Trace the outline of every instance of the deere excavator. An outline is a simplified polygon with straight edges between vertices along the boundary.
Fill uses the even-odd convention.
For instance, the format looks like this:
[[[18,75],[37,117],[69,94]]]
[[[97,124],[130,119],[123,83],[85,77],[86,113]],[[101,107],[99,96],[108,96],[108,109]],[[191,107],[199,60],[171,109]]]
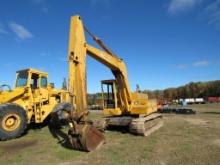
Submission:
[[[69,125],[68,135],[70,144],[74,149],[86,151],[90,151],[94,150],[102,144],[105,140],[103,134],[99,129],[103,130],[112,126],[119,126],[128,127],[130,132],[134,134],[145,136],[156,130],[162,126],[161,115],[156,113],[157,109],[157,104],[155,100],[149,100],[147,94],[136,92],[132,93],[129,86],[126,67],[124,61],[117,56],[98,38],[91,33],[83,24],[79,15],[71,17],[69,40],[68,61],[69,67],[68,90],[62,90],[54,89],[52,85],[47,83],[47,73],[31,69],[22,70],[17,72],[15,89],[0,92],[0,140],[6,140],[18,137],[25,131],[27,124],[32,122],[37,123],[42,123],[49,115],[53,118],[64,119]],[[105,116],[101,125],[93,122],[88,119],[87,99],[86,70],[86,60],[87,54],[111,70],[115,78],[114,80],[101,80],[103,104],[103,112]],[[86,31],[101,48],[101,50],[87,43],[85,37]]]

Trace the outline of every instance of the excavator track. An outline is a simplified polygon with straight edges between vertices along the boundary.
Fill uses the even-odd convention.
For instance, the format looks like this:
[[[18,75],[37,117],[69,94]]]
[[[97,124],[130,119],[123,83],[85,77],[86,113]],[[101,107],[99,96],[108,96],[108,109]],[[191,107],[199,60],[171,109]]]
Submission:
[[[147,136],[149,135],[160,128],[162,125],[163,127],[162,116],[163,115],[157,114],[152,114],[150,115],[141,117],[133,119],[132,120],[129,126],[129,129],[130,133],[143,136]]]
[[[147,115],[136,118],[130,116],[114,117],[110,117],[106,118],[105,122],[105,126],[107,126],[105,129],[112,126],[116,126],[129,127],[129,132],[133,134],[143,136],[147,136],[149,135],[160,128],[162,125],[163,127],[162,115],[157,113],[152,114],[148,115]],[[97,127],[95,123],[95,127],[99,128],[101,126]]]

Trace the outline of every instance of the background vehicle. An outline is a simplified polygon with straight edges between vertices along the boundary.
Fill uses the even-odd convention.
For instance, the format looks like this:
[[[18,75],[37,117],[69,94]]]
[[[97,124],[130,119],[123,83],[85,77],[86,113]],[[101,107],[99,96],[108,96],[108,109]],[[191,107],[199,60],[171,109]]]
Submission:
[[[35,123],[42,123],[48,116],[53,110],[56,104],[67,101],[67,91],[54,89],[52,84],[48,84],[48,74],[34,69],[27,69],[18,71],[17,70],[15,86],[13,89],[4,90],[0,91],[0,140],[6,140],[14,138],[21,136],[24,132],[28,124],[32,122]]]

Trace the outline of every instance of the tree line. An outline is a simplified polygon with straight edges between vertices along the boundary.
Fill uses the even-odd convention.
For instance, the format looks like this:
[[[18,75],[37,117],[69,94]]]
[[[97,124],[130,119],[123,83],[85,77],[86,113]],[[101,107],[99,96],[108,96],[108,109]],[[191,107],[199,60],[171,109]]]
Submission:
[[[147,90],[141,91],[148,94],[149,98],[155,98],[159,100],[164,100],[171,101],[175,99],[196,98],[217,97],[220,97],[220,80],[214,80],[216,81],[198,82],[191,82],[183,86],[182,86],[175,88],[169,88],[162,90],[155,90],[153,91]]]
[[[143,93],[147,93],[149,98],[149,99],[153,99],[171,101],[175,99],[195,98],[217,97],[220,97],[220,80],[214,80],[216,81],[198,82],[191,82],[185,85],[179,87],[173,88],[169,88],[162,90],[140,90],[138,84],[137,86],[137,90]],[[101,93],[96,93],[94,94],[87,94],[88,101],[88,105],[92,105],[99,104],[101,103],[102,95]]]

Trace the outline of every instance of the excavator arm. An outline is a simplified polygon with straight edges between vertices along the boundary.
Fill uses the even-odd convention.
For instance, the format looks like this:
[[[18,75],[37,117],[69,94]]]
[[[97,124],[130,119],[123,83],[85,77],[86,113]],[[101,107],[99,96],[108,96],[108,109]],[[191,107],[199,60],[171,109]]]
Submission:
[[[127,76],[127,72],[125,64],[122,59],[120,59],[115,56],[113,56],[106,52],[91,46],[91,45],[88,44],[86,45],[87,49],[87,53],[92,57],[109,68],[110,68],[115,77],[116,81],[118,85],[118,93],[120,96],[121,110],[125,112],[130,110],[132,102],[131,94]]]
[[[118,85],[118,94],[120,95],[121,109],[125,112],[131,109],[132,102],[132,98],[129,85],[127,76],[127,72],[125,64],[123,60],[114,55],[110,49],[106,47],[102,41],[96,37],[86,29],[81,20],[79,16],[73,16],[71,19],[70,31],[69,48],[68,56],[69,66],[69,90],[71,94],[72,98],[72,102],[75,106],[75,109],[80,112],[86,111],[87,107],[86,100],[86,58],[87,54],[107,67],[111,70],[115,77],[116,81]],[[85,31],[89,33],[89,34],[94,40],[103,50],[94,47],[87,43],[85,39]]]
[[[68,62],[69,64],[69,90],[71,99],[71,103],[74,105],[74,109],[78,111],[78,112],[82,112],[87,110],[87,101],[86,93],[87,95],[86,78],[86,52],[87,54],[86,48],[86,44],[84,31],[82,23],[79,16],[74,16],[76,17],[71,17],[70,29],[69,40]]]

